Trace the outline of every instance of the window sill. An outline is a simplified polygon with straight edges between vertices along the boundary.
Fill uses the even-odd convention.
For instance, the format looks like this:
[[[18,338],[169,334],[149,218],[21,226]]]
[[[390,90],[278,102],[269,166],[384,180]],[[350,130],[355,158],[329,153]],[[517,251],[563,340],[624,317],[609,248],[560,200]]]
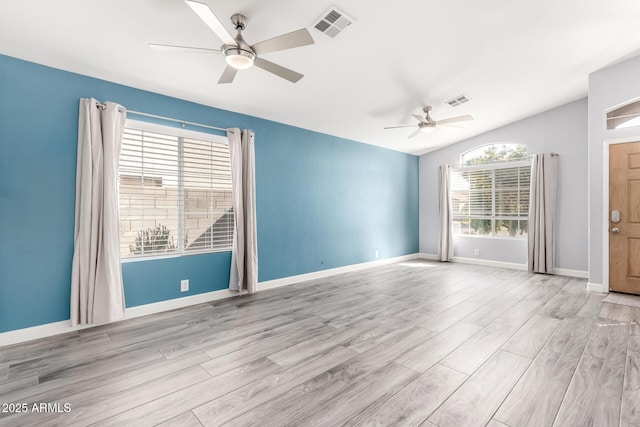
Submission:
[[[469,235],[454,235],[453,238],[456,239],[461,238],[484,239],[498,240],[517,241],[527,242],[527,237],[509,237],[491,236]]]
[[[152,256],[143,256],[133,257],[121,258],[121,264],[136,262],[146,261],[150,261],[186,257],[194,255],[198,255],[233,252],[231,249],[226,249],[222,250],[191,251],[187,253],[179,253],[162,255]]]

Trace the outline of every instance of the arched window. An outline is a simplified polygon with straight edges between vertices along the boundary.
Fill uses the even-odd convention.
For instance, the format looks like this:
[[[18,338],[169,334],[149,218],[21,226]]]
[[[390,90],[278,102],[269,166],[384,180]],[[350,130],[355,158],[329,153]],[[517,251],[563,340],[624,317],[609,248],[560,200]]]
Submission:
[[[488,144],[476,147],[461,154],[460,159],[460,165],[467,166],[489,163],[522,159],[527,158],[527,149],[526,145],[513,143],[496,143],[492,144]]]
[[[614,109],[607,113],[607,130],[619,129],[636,126],[640,126],[640,100],[636,100]]]
[[[526,238],[527,234],[531,167],[526,146],[521,144],[498,143],[478,146],[460,155],[460,166],[451,169],[451,198],[454,235],[511,238]]]

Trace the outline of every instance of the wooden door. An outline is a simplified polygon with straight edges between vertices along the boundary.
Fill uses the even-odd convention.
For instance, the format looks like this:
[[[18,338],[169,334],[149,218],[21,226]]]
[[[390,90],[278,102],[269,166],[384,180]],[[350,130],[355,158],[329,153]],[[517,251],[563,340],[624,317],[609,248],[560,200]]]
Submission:
[[[631,143],[617,144],[610,145],[609,194],[609,269],[610,289],[614,291],[640,295],[640,141]],[[616,218],[613,213],[615,210],[619,211],[619,222],[614,222]]]

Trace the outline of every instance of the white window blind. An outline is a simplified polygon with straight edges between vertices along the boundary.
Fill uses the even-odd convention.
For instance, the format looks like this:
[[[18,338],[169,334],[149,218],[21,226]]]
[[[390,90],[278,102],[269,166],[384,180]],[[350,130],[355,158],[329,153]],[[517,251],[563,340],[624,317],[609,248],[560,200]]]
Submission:
[[[175,128],[131,122],[127,122],[124,136],[119,169],[121,258],[231,250],[234,220],[232,206],[230,159],[226,138],[214,135],[196,133]]]
[[[522,238],[526,237],[530,186],[530,161],[518,161],[483,166],[452,168],[451,185],[451,190],[453,229],[455,235],[479,235],[501,237]]]

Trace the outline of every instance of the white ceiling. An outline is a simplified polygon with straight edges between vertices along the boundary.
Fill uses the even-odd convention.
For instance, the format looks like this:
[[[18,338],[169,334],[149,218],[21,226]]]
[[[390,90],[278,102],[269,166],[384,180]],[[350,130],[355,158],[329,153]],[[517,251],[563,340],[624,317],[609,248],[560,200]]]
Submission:
[[[640,0],[493,0],[399,0],[378,3],[370,0],[336,0],[332,3],[285,0],[204,0],[233,33],[228,17],[239,11],[251,20],[243,34],[250,44],[308,26],[316,45],[268,54],[264,58],[305,74],[296,85],[255,68],[239,72],[233,85],[215,84],[226,63],[220,55],[157,52],[147,47],[149,42],[217,48],[222,44],[182,0],[1,0],[0,5],[0,53],[204,104],[419,155],[587,95],[588,74],[640,51]],[[434,132],[407,139],[413,129],[382,130],[386,126],[415,124],[412,113],[421,114],[422,106],[433,105],[432,117],[436,120],[471,113],[476,119],[460,128],[439,128]],[[330,6],[336,6],[354,18],[356,22],[332,40],[311,27]],[[465,92],[473,100],[454,109],[443,102]]]

